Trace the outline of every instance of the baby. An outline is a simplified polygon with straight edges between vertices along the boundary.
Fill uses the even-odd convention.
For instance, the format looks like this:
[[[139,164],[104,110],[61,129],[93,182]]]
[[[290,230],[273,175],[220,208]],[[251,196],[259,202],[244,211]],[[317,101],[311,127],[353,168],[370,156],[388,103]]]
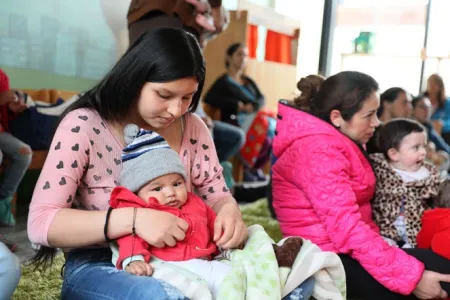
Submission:
[[[176,152],[172,150],[164,139],[155,132],[143,130],[134,125],[128,125],[125,129],[125,135],[128,146],[123,150],[122,159],[123,168],[120,177],[120,185],[111,192],[110,205],[113,208],[132,207],[153,209],[170,213],[186,221],[189,226],[185,234],[185,239],[177,242],[175,246],[159,248],[153,247],[137,236],[131,235],[120,238],[116,243],[110,244],[113,252],[113,264],[118,268],[139,276],[151,276],[169,283],[181,290],[188,297],[194,299],[207,299],[198,283],[204,283],[215,299],[218,295],[221,284],[231,269],[230,264],[225,263],[228,253],[219,253],[217,247],[213,241],[215,212],[194,194],[187,192],[185,167]],[[292,267],[296,257],[302,245],[302,239],[293,237],[286,240],[282,246],[273,245],[275,256],[280,267]],[[216,254],[220,254],[221,260],[212,260]]]
[[[422,228],[417,237],[417,243],[419,248],[424,248],[431,249],[436,253],[450,260],[450,184],[450,180],[446,180],[441,184],[438,196],[435,198],[434,205],[435,208],[424,212],[422,219]]]
[[[120,178],[120,186],[115,188],[111,194],[110,203],[112,208],[131,207],[153,209],[170,213],[186,221],[189,226],[185,234],[185,239],[177,242],[175,246],[160,248],[152,247],[146,242],[137,236],[132,235],[123,237],[117,240],[117,245],[113,245],[113,253],[119,253],[113,256],[113,262],[117,268],[139,276],[149,276],[155,273],[150,262],[151,258],[179,267],[178,269],[188,270],[187,275],[191,272],[199,276],[199,280],[204,280],[215,299],[218,292],[220,284],[228,273],[231,267],[221,261],[211,260],[217,249],[213,241],[214,225],[216,213],[197,196],[191,193],[187,192],[185,168],[177,153],[171,149],[165,140],[155,132],[139,129],[134,125],[128,125],[125,131],[135,131],[134,138],[123,151],[122,158],[123,167]],[[169,278],[163,278],[166,282]]]
[[[412,248],[417,246],[416,238],[421,226],[421,218],[424,211],[431,208],[433,198],[438,194],[440,179],[439,171],[432,165],[425,162],[427,142],[426,129],[416,121],[405,119],[394,119],[387,123],[379,130],[378,139],[378,148],[383,152],[370,155],[377,181],[376,193],[372,203],[374,218],[380,229],[380,233],[390,245],[406,248]]]

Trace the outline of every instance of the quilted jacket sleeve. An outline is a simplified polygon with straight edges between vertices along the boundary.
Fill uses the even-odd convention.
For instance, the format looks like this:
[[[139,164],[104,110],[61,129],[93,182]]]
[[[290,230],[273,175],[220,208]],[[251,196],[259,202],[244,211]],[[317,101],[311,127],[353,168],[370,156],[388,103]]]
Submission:
[[[329,237],[339,253],[349,254],[356,260],[379,282],[391,291],[406,295],[412,292],[421,278],[424,268],[423,264],[399,248],[389,246],[378,233],[374,231],[362,220],[353,190],[351,186],[348,170],[351,170],[350,162],[344,154],[344,150],[328,144],[324,143],[316,143],[308,146],[310,151],[305,151],[304,145],[292,145],[288,151],[296,163],[293,172],[294,184],[305,193],[321,221],[326,227]]]

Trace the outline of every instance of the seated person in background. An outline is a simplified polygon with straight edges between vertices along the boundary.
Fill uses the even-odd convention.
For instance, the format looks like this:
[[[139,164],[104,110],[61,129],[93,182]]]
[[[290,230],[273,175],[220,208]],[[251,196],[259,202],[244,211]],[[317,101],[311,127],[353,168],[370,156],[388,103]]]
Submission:
[[[243,73],[246,65],[247,50],[243,44],[235,43],[228,47],[226,54],[226,58],[225,65],[228,71],[216,80],[205,96],[204,102],[220,111],[221,120],[239,127],[243,129],[247,135],[247,139],[245,144],[241,150],[241,157],[244,161],[245,168],[245,181],[265,180],[265,177],[261,169],[270,159],[271,146],[276,124],[273,113],[263,110],[265,99],[255,82]]]
[[[8,121],[12,119],[16,114],[24,111],[26,107],[21,98],[19,99],[15,92],[10,89],[8,76],[0,68],[0,163],[4,163],[4,157],[9,161],[4,165],[2,177],[0,184],[0,226],[15,226],[15,219],[12,213],[11,204],[15,193],[31,161],[32,155],[32,151],[30,147],[16,138],[8,132]]]
[[[440,182],[440,176],[437,168],[425,162],[426,154],[427,138],[425,128],[415,121],[406,119],[393,119],[385,124],[380,130],[378,136],[378,146],[382,153],[371,154],[370,156],[377,180],[376,194],[372,202],[374,219],[380,229],[380,233],[390,244],[405,248],[416,248],[416,237],[421,227],[421,218],[424,211],[431,208],[432,199],[438,194]]]
[[[450,180],[446,180],[441,184],[438,196],[434,200],[434,209],[425,211],[422,217],[422,228],[417,237],[417,243],[419,248],[431,249],[436,253],[450,260],[450,184]]]
[[[21,271],[19,259],[12,253],[4,243],[0,242],[0,299],[11,299],[12,296],[19,282]]]
[[[412,117],[415,119],[425,127],[427,131],[428,139],[430,142],[434,143],[437,151],[444,151],[448,154],[450,154],[450,147],[447,143],[434,128],[432,123],[430,119],[431,118],[432,110],[433,109],[430,100],[426,96],[423,95],[413,98],[412,103],[413,109],[412,113]]]
[[[409,94],[403,89],[399,87],[393,87],[388,89],[380,95],[380,105],[377,111],[377,116],[380,121],[380,125],[375,131],[373,136],[366,145],[367,153],[376,153],[380,152],[377,146],[377,133],[384,123],[389,121],[394,118],[409,118],[411,113],[411,99]]]
[[[437,74],[432,74],[427,81],[427,89],[424,93],[425,96],[429,98],[432,106],[432,112],[431,119],[434,124],[438,127],[442,128],[440,133],[445,141],[450,144],[450,98],[447,98],[446,93],[445,86],[443,80],[441,76]]]

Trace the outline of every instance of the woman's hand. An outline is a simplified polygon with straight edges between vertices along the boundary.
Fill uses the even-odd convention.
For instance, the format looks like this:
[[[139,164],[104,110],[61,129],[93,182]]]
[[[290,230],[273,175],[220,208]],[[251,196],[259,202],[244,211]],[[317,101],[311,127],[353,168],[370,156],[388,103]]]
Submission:
[[[185,221],[169,213],[150,209],[137,209],[135,225],[137,235],[154,247],[161,248],[166,246],[173,247],[179,241],[184,240],[186,232],[188,228],[188,223]]]
[[[247,228],[242,218],[242,216],[238,206],[236,202],[229,202],[222,205],[219,210],[215,221],[214,228],[214,242],[220,247],[226,249],[235,248],[239,246],[247,237],[248,233]]]
[[[448,297],[447,293],[441,288],[440,282],[450,282],[450,275],[447,275],[425,270],[418,284],[413,292],[414,295],[420,299],[444,299]]]

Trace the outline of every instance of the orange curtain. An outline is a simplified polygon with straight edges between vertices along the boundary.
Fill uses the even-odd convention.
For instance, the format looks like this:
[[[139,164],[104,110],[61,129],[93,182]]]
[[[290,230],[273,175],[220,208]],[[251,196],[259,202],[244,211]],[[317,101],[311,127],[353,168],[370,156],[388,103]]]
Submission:
[[[256,25],[250,24],[248,25],[247,40],[248,54],[249,58],[256,58],[256,53],[258,42],[258,28]]]
[[[265,56],[265,60],[275,62],[288,64],[292,64],[292,58],[291,45],[292,37],[284,34],[269,30],[267,30],[266,47]]]

